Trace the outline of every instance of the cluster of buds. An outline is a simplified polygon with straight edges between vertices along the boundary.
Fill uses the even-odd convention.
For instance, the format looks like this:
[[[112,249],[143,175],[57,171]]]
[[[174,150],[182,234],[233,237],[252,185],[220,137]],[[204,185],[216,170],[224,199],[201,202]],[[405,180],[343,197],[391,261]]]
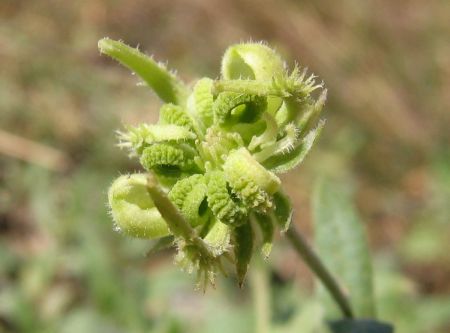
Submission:
[[[301,163],[320,133],[324,123],[319,117],[326,98],[326,90],[297,65],[289,72],[285,63],[274,50],[262,43],[244,43],[229,47],[222,60],[220,80],[203,78],[188,86],[162,64],[118,41],[104,39],[99,42],[100,51],[114,58],[135,72],[164,102],[159,112],[159,121],[155,124],[141,124],[119,132],[119,146],[128,149],[131,156],[138,158],[146,172],[121,176],[113,182],[107,194],[116,229],[132,237],[151,239],[160,238],[159,242],[175,246],[177,250],[175,261],[188,272],[197,272],[199,286],[204,289],[208,283],[214,284],[217,272],[226,272],[227,261],[235,266],[239,284],[243,283],[252,255],[260,250],[265,258],[269,256],[275,231],[288,229],[292,212],[288,198],[283,194],[278,174],[289,171]]]

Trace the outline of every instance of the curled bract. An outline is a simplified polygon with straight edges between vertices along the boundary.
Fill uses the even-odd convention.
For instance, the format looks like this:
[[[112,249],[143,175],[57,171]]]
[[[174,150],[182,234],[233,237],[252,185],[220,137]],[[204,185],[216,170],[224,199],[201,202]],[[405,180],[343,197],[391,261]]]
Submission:
[[[157,143],[149,146],[143,150],[140,161],[143,167],[147,170],[153,170],[156,172],[164,174],[178,174],[179,172],[192,170],[194,167],[194,154],[192,150],[185,146],[167,143]]]
[[[119,131],[119,146],[130,149],[131,152],[139,155],[143,153],[144,149],[155,143],[170,142],[178,143],[179,142],[183,142],[196,139],[196,135],[189,130],[190,129],[183,126],[171,123],[167,124],[154,125],[142,124],[136,127],[129,127],[126,133]]]
[[[225,179],[228,181],[233,191],[244,203],[248,207],[252,209],[257,209],[266,210],[272,206],[271,199],[271,195],[275,193],[279,188],[281,183],[280,179],[273,173],[266,169],[253,158],[246,148],[241,148],[230,153],[223,166]]]
[[[160,108],[159,120],[159,124],[170,124],[180,126],[189,129],[189,130],[194,129],[193,122],[189,116],[183,109],[183,108],[178,105],[170,104],[165,104]]]
[[[187,111],[199,122],[200,122],[203,129],[204,130],[209,127],[213,124],[213,112],[212,107],[214,99],[213,97],[212,90],[213,80],[207,78],[203,78],[198,81],[195,85],[191,94],[187,102]]]
[[[260,96],[248,94],[243,94],[231,92],[225,92],[219,95],[214,102],[213,107],[215,122],[220,125],[229,125],[239,123],[250,123],[257,120],[266,107],[266,99]]]
[[[188,221],[193,227],[206,223],[209,216],[207,201],[207,185],[203,175],[199,174],[196,174],[189,177],[179,180],[172,188],[168,194],[169,199],[177,206]]]
[[[218,220],[226,224],[235,225],[241,224],[245,221],[246,211],[244,207],[232,193],[226,180],[225,174],[221,171],[212,171],[207,174],[208,204],[210,208]]]
[[[285,64],[281,57],[270,47],[262,43],[241,43],[243,44],[234,45],[228,48],[223,56],[221,70],[223,78],[228,79],[271,80],[275,77],[282,75],[285,71]]]
[[[228,48],[222,60],[220,79],[203,78],[192,84],[186,84],[164,66],[123,43],[105,39],[99,42],[100,51],[116,59],[140,76],[165,103],[160,107],[158,124],[130,126],[119,132],[119,146],[128,148],[131,154],[138,157],[142,166],[148,173],[119,177],[110,188],[108,196],[112,215],[118,228],[128,235],[143,238],[156,238],[172,235],[169,244],[175,244],[177,249],[176,262],[187,271],[198,273],[199,285],[213,284],[217,273],[224,270],[222,263],[224,258],[234,263],[239,284],[242,285],[255,249],[260,249],[265,258],[270,254],[274,233],[277,229],[283,231],[288,228],[293,212],[288,198],[283,194],[278,174],[289,171],[301,163],[319,135],[324,123],[319,117],[326,99],[326,89],[316,96],[314,91],[322,89],[323,83],[316,83],[316,78],[297,65],[290,71],[276,51],[261,43],[242,43]]]
[[[150,239],[168,236],[170,232],[166,223],[156,207],[147,191],[147,185],[146,176],[142,174],[133,174],[131,175],[123,175],[116,179],[110,187],[108,193],[108,200],[112,216],[115,222],[116,229],[130,236]]]

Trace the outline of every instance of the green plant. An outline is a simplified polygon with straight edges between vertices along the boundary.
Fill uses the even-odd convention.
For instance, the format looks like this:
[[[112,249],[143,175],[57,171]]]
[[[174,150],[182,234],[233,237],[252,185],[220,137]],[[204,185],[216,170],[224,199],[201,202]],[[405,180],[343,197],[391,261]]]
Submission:
[[[347,297],[336,280],[298,232],[290,225],[292,210],[289,200],[283,192],[278,174],[286,172],[300,164],[313,145],[324,124],[320,117],[326,98],[326,89],[297,65],[289,72],[286,65],[276,52],[264,44],[252,43],[233,45],[225,53],[222,62],[220,80],[202,78],[192,85],[186,85],[163,65],[123,43],[103,38],[99,43],[99,51],[116,59],[141,77],[163,101],[157,124],[142,124],[118,132],[120,147],[128,149],[131,156],[138,158],[146,173],[124,175],[115,180],[109,189],[108,198],[116,229],[132,237],[153,239],[160,238],[156,247],[175,245],[177,249],[176,262],[188,272],[197,271],[199,286],[204,289],[208,283],[214,284],[217,272],[225,272],[224,259],[234,264],[239,284],[243,284],[252,257],[258,247],[265,258],[270,255],[275,229],[281,230],[331,294],[345,317],[352,318],[355,313]],[[332,246],[348,247],[345,243],[350,242],[357,257],[362,259],[355,272],[360,273],[370,266],[369,259],[356,252],[367,253],[361,231],[354,218],[343,222],[347,238],[334,241],[325,231],[334,232],[332,222],[322,221],[322,248],[325,255],[334,255],[326,247],[331,238]],[[374,317],[370,283],[363,277],[358,286],[364,286],[351,295],[363,317]],[[327,196],[323,201],[333,206],[334,201]],[[326,206],[317,210],[325,214],[330,210]],[[316,90],[322,91],[314,97]],[[366,302],[361,301],[367,295]]]

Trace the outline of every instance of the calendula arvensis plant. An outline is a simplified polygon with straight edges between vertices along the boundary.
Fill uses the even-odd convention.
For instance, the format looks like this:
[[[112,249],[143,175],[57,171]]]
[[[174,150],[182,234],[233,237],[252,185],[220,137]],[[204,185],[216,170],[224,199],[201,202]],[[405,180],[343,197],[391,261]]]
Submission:
[[[157,124],[145,123],[119,131],[119,146],[128,149],[132,157],[138,158],[146,172],[121,176],[110,186],[108,198],[116,228],[128,236],[151,239],[159,238],[177,247],[176,262],[189,272],[197,271],[201,288],[209,282],[213,284],[217,272],[223,270],[222,262],[225,258],[235,265],[239,283],[243,283],[252,256],[258,248],[265,257],[269,256],[275,229],[286,230],[291,220],[291,206],[283,192],[278,174],[289,171],[301,163],[321,131],[324,122],[318,119],[327,95],[321,84],[316,84],[315,78],[297,65],[291,70],[274,50],[262,43],[247,43],[230,46],[222,60],[220,79],[203,78],[189,85],[185,84],[163,65],[121,42],[104,39],[99,42],[100,51],[114,58],[135,72],[163,100]]]

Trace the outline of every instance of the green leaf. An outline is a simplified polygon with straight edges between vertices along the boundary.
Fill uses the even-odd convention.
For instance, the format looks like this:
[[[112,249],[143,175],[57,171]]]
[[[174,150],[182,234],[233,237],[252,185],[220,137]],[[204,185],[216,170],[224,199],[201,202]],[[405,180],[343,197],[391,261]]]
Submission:
[[[317,100],[313,105],[309,105],[306,111],[299,120],[297,124],[301,131],[305,132],[309,131],[319,118],[325,104],[327,97],[327,89],[324,89],[321,94]]]
[[[313,202],[313,210],[315,230],[315,239],[319,255],[323,258],[325,264],[349,293],[349,297],[356,316],[360,318],[375,318],[375,312],[371,261],[365,231],[353,206],[351,196],[341,184],[323,180],[317,184]]]
[[[158,63],[148,56],[142,53],[137,49],[131,47],[119,41],[115,41],[108,38],[103,38],[98,43],[98,47],[101,53],[105,54],[113,58],[134,72],[142,78],[148,86],[152,88],[159,97],[166,103],[181,104],[186,100],[187,94],[187,89],[182,81],[179,79],[162,64]]]

